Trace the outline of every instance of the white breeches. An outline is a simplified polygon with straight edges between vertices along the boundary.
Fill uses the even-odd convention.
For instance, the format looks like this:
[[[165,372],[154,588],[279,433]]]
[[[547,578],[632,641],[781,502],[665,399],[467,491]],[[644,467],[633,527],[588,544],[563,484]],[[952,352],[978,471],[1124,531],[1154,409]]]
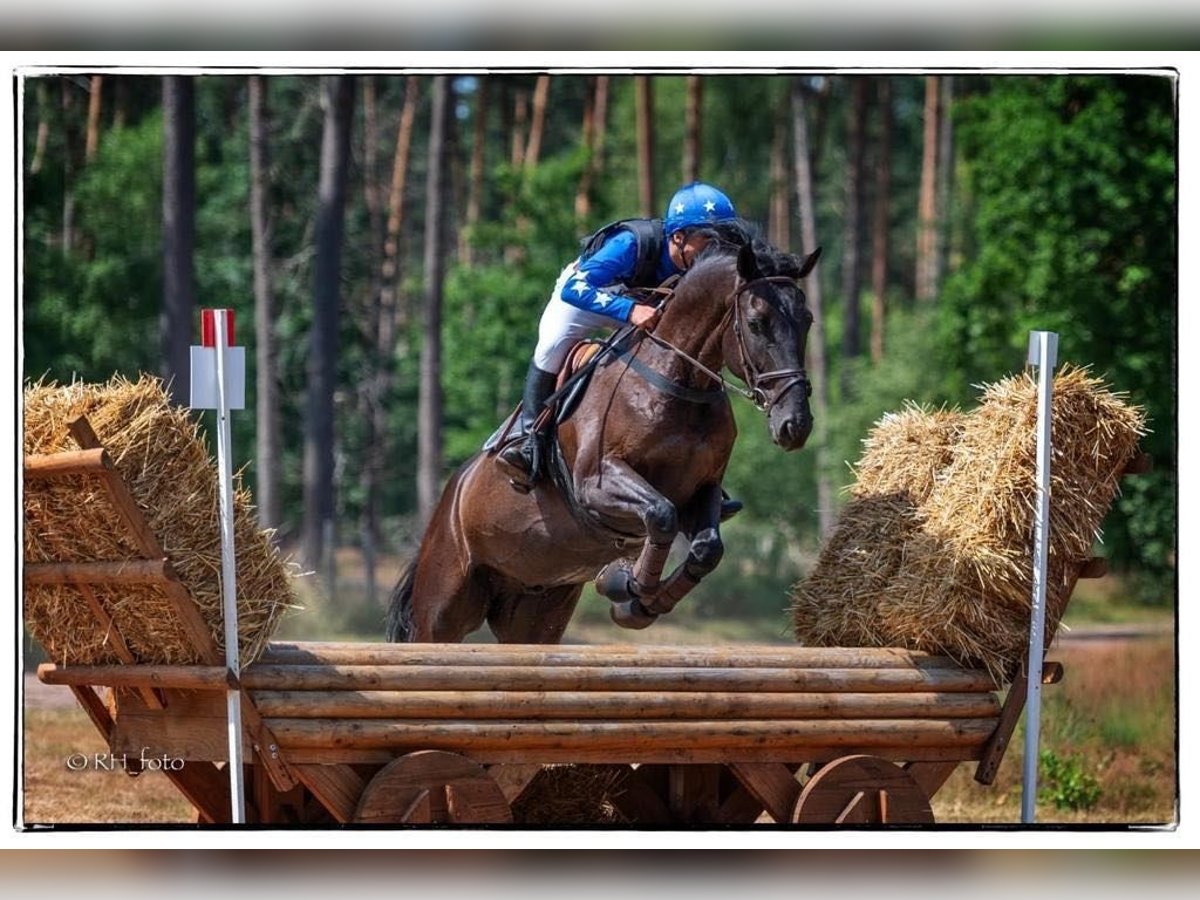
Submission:
[[[578,341],[589,336],[598,329],[613,330],[623,324],[620,320],[578,308],[563,300],[561,292],[566,283],[575,271],[576,261],[573,261],[564,268],[557,281],[539,324],[539,336],[533,359],[538,368],[544,371],[557,373],[564,363],[571,347]]]

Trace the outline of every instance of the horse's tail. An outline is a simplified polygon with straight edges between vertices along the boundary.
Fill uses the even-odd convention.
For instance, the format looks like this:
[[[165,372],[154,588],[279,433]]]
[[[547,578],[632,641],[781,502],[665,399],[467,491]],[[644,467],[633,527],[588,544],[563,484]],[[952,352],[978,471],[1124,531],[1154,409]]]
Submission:
[[[415,559],[405,567],[391,595],[386,620],[386,639],[390,642],[410,642],[412,638],[413,623],[412,618],[412,601],[416,567]]]

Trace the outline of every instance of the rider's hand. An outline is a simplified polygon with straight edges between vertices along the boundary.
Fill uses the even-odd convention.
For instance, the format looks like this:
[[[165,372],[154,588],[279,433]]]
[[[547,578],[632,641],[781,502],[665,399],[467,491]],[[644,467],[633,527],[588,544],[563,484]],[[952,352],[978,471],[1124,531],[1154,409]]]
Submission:
[[[659,316],[659,312],[656,308],[642,304],[635,304],[629,318],[630,323],[639,328],[649,330],[657,323]]]

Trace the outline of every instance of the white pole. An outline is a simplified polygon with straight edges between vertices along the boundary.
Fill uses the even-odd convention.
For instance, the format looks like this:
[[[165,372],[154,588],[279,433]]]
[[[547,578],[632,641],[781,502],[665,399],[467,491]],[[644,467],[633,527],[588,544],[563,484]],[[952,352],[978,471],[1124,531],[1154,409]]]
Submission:
[[[234,684],[238,684],[240,676],[234,542],[234,520],[229,411],[226,377],[226,354],[228,343],[226,332],[226,309],[214,310],[217,388],[217,444],[220,493],[222,568],[222,592],[224,616],[224,631],[227,668],[232,675]],[[227,710],[232,823],[243,825],[245,818],[240,690],[239,686],[227,691]]]
[[[1026,733],[1023,774],[1022,822],[1027,824],[1035,822],[1041,694],[1041,673],[1043,668],[1047,563],[1049,537],[1050,479],[1052,436],[1052,408],[1053,374],[1057,359],[1058,334],[1051,332],[1031,331],[1028,362],[1038,368],[1038,393],[1036,471],[1036,502],[1034,528],[1034,554],[1032,600],[1026,705]]]

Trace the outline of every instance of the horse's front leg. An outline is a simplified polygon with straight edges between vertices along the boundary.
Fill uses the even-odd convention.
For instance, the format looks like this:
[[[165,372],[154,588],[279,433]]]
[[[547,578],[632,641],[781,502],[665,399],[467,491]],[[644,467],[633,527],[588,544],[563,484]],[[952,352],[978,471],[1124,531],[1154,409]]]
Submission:
[[[579,499],[586,506],[606,519],[618,520],[641,519],[647,536],[641,552],[632,569],[620,563],[607,566],[596,579],[596,590],[614,602],[613,620],[626,627],[642,628],[652,623],[656,616],[647,612],[640,599],[654,595],[661,584],[661,575],[678,529],[678,513],[673,503],[651,486],[627,464],[620,460],[605,460],[600,473],[583,480],[578,490]]]
[[[643,604],[648,612],[655,615],[667,614],[707,575],[713,571],[720,562],[724,552],[724,548],[719,529],[723,496],[719,484],[703,488],[689,505],[687,532],[691,540],[688,556],[671,574],[659,590]]]

